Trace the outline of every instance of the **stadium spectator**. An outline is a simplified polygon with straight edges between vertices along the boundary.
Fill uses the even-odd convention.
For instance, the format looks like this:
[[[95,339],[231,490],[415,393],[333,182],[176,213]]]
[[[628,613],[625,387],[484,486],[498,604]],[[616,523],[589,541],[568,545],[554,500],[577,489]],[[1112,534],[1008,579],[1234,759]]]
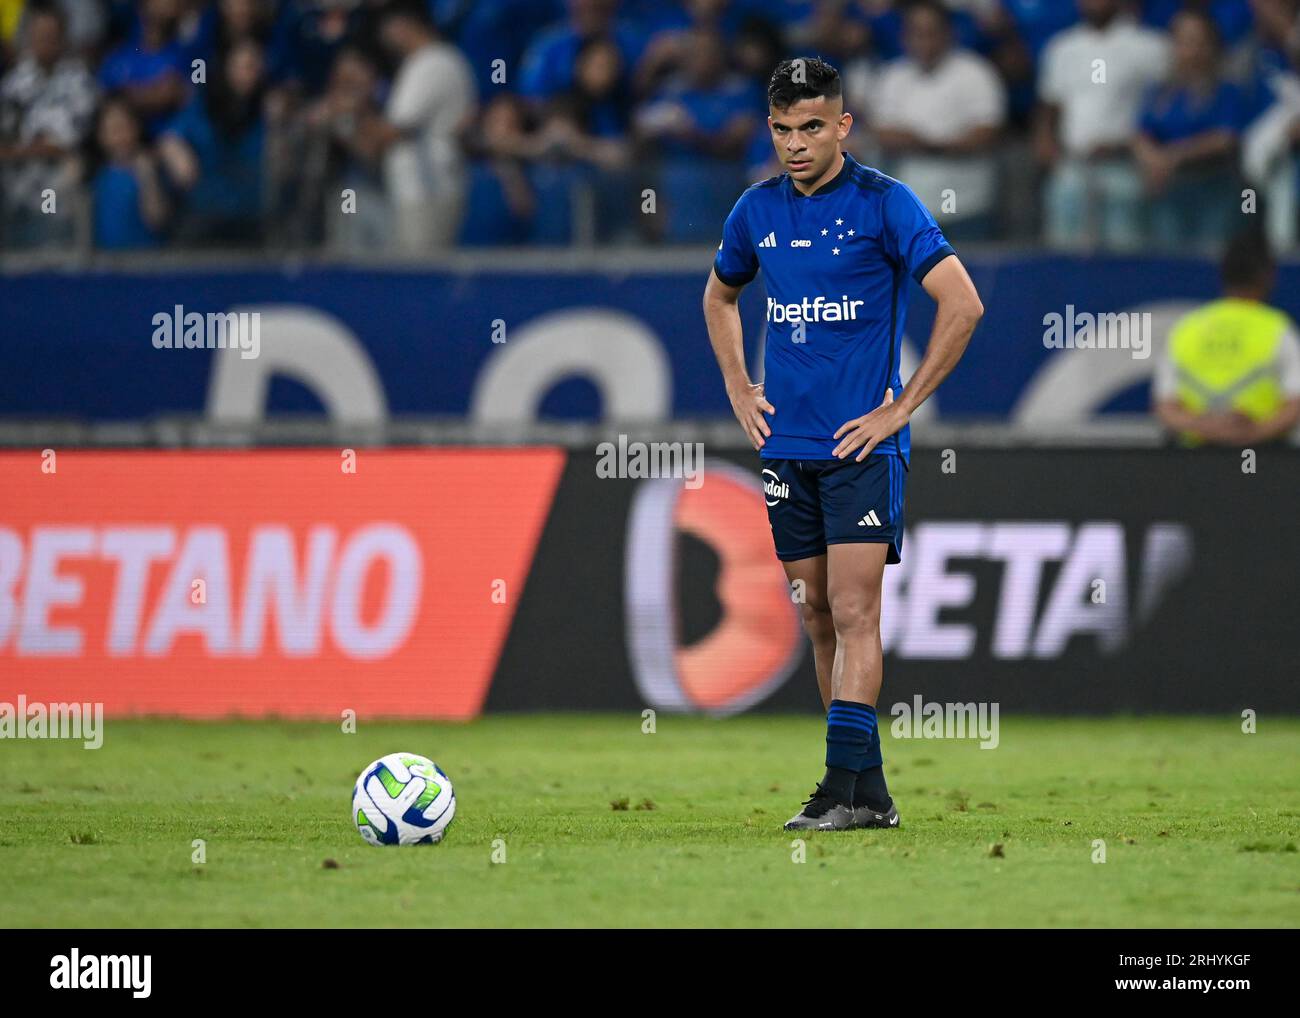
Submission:
[[[873,48],[881,60],[890,61],[904,56],[905,17],[914,0],[899,3],[866,0],[858,4],[870,26]],[[987,0],[943,0],[943,5],[949,14],[955,39],[960,47],[984,53],[991,43],[986,35],[984,22],[991,10]]]
[[[595,37],[612,37],[620,49],[625,86],[631,91],[634,73],[645,47],[645,33],[631,23],[618,19],[618,0],[568,0],[568,16],[566,21],[542,32],[526,49],[521,75],[521,92],[532,101],[545,101],[572,88],[577,55],[584,42]]]
[[[1077,0],[1084,22],[1057,34],[1044,49],[1040,72],[1040,104],[1034,132],[1039,161],[1050,171],[1045,194],[1046,241],[1053,246],[1065,248],[1101,247],[1135,250],[1142,241],[1139,212],[1142,183],[1132,160],[1130,148],[1143,92],[1164,77],[1168,64],[1168,44],[1162,35],[1135,23],[1122,0]]]
[[[177,36],[183,6],[179,0],[143,0],[139,13],[139,21],[130,38],[106,57],[99,71],[99,80],[105,91],[122,92],[143,119],[151,137],[185,104],[188,94],[188,84],[192,71],[188,52]]]
[[[1156,29],[1171,30],[1174,19],[1182,12],[1200,14],[1210,19],[1215,26],[1219,38],[1225,47],[1235,45],[1249,34],[1252,26],[1251,0],[1143,0],[1141,21],[1145,24]]]
[[[1037,83],[1039,59],[1043,48],[1052,35],[1078,22],[1078,13],[1073,0],[1060,0],[1047,4],[1040,0],[998,0],[995,8],[984,15],[981,26],[987,41],[987,55],[997,68],[1007,90],[1010,121],[1019,129],[1028,125],[1037,101]]]
[[[1243,198],[1238,174],[1251,189],[1276,250],[1300,240],[1300,0],[48,0],[0,0],[0,81],[13,80],[28,51],[13,49],[51,5],[63,12],[64,53],[86,57],[93,81],[132,104],[143,125],[142,147],[169,133],[164,180],[174,187],[176,127],[211,117],[191,96],[219,92],[226,54],[247,41],[262,51],[257,143],[244,139],[255,162],[235,173],[235,145],[221,176],[257,182],[259,234],[293,246],[329,245],[358,253],[377,243],[413,255],[463,243],[562,243],[632,239],[640,229],[666,239],[696,242],[712,236],[715,213],[746,181],[776,174],[761,90],[778,58],[794,51],[827,53],[841,64],[847,110],[875,129],[853,131],[848,145],[861,160],[908,178],[959,239],[1039,236],[1064,248],[1136,249],[1146,239],[1171,247],[1217,244]],[[0,227],[26,199],[15,136],[0,133]],[[167,240],[190,244],[204,188],[175,193]],[[654,157],[663,215],[636,215],[645,178],[632,155]],[[76,215],[7,224],[11,246],[40,242],[22,231],[67,231]],[[475,125],[471,159],[464,157],[476,95],[501,101]],[[356,214],[342,219],[334,210],[345,186],[360,199]],[[73,152],[89,130],[92,110],[83,110]],[[943,192],[953,191],[957,212],[944,214]],[[1211,21],[1226,42],[1212,55]],[[998,113],[967,121],[981,105]],[[3,129],[16,130],[12,101]],[[927,35],[944,53],[926,55]],[[350,90],[367,79],[365,101]]]
[[[660,190],[667,207],[667,238],[674,241],[697,241],[711,238],[744,184],[745,158],[765,101],[752,81],[730,71],[725,40],[717,29],[697,28],[691,30],[687,60],[681,74],[672,80],[638,112],[637,135],[648,153],[659,160]]]
[[[74,236],[75,153],[91,128],[97,96],[95,81],[80,60],[66,52],[65,18],[58,6],[33,6],[27,17],[24,43],[14,67],[0,81],[0,208],[3,212],[2,238],[5,246],[12,249],[70,243]],[[47,201],[47,189],[52,189],[55,203],[52,210]]]
[[[158,247],[170,211],[156,154],[144,144],[143,125],[132,105],[120,97],[110,97],[100,107],[95,131],[97,161],[91,177],[94,247],[103,250],[124,250]]]
[[[1295,59],[1300,53],[1300,0],[1250,0],[1251,18],[1251,32],[1228,58],[1228,77],[1243,88],[1245,106],[1244,115],[1248,121],[1253,120],[1274,103],[1277,98],[1275,87],[1277,76],[1288,74]]]
[[[63,13],[67,52],[86,61],[87,65],[93,67],[101,49],[109,26],[108,6],[100,0],[53,0],[54,4]],[[42,3],[17,0],[11,7],[25,18],[41,8]]]
[[[187,106],[166,128],[157,143],[171,184],[183,195],[176,233],[182,241],[240,245],[257,244],[262,240],[265,203],[263,161],[266,140],[262,104],[266,85],[263,51],[256,42],[248,38],[234,45],[205,88],[196,92]]]
[[[397,7],[385,13],[381,26],[382,43],[399,61],[376,141],[384,156],[384,181],[393,215],[396,250],[407,256],[443,251],[453,243],[461,222],[468,180],[459,138],[474,114],[476,99],[474,79],[468,63],[456,48],[441,39],[421,7]]]
[[[732,54],[738,71],[762,87],[784,56],[784,44],[781,35],[770,22],[758,17],[747,17],[738,29],[732,44]]]
[[[880,62],[872,46],[869,4],[834,2],[818,5],[799,33],[809,40],[801,49],[820,54],[838,67],[842,81],[844,108],[860,121],[864,129],[870,122],[871,111],[878,101]],[[871,130],[860,129],[851,132],[841,146],[868,166],[881,163],[881,151]],[[759,179],[782,172],[765,124],[763,132],[766,149],[763,162],[770,172],[758,172],[760,168],[751,155],[751,179]],[[768,81],[775,66],[774,62],[765,74],[753,76],[760,84]],[[784,54],[778,47],[778,63]]]
[[[636,126],[640,137],[655,144],[659,152],[686,155],[701,155],[733,159],[739,156],[750,135],[754,117],[764,108],[762,99],[752,83],[729,71],[725,39],[716,28],[698,27],[688,33],[683,50],[684,56],[680,71],[639,109]]]
[[[1152,241],[1164,248],[1194,247],[1216,249],[1230,232],[1231,218],[1239,214],[1240,194],[1235,164],[1242,115],[1240,90],[1222,79],[1219,68],[1221,44],[1216,23],[1206,14],[1188,10],[1176,15],[1171,26],[1172,70],[1169,82],[1153,88],[1144,100],[1133,148],[1147,189]]]
[[[904,33],[905,56],[885,67],[880,76],[873,124],[887,159],[887,170],[906,181],[937,217],[949,239],[990,239],[995,225],[997,170],[995,150],[1007,114],[1005,90],[991,64],[973,52],[955,47],[949,13],[938,0],[919,0],[908,8]]]
[[[1154,409],[1160,421],[1187,445],[1214,444],[1242,447],[1281,439],[1300,419],[1300,337],[1288,315],[1266,304],[1275,282],[1276,268],[1266,242],[1254,231],[1237,235],[1228,246],[1221,267],[1224,297],[1183,317],[1171,331],[1165,354],[1157,365],[1153,386]]]
[[[468,245],[517,242],[570,243],[575,239],[575,215],[589,196],[594,202],[595,222],[587,222],[587,229],[608,238],[627,220],[620,173],[629,163],[627,120],[631,106],[622,50],[611,35],[593,35],[582,42],[576,54],[571,85],[544,101],[529,103],[514,94],[499,95],[489,104],[482,117],[481,130],[468,140],[474,156],[467,215],[461,231],[461,242]]]
[[[1274,245],[1281,249],[1294,247],[1300,234],[1300,151],[1300,0],[1252,0],[1256,28],[1244,51],[1246,60],[1237,62],[1237,78],[1244,84],[1247,127],[1242,139],[1242,167],[1244,175],[1259,194],[1268,234]]]
[[[275,12],[273,0],[217,0],[216,4],[206,7],[196,33],[196,38],[191,48],[210,63],[219,63],[235,44],[244,40],[256,41],[267,55],[268,79],[278,78],[284,71],[284,58],[279,46],[284,45],[275,33]]]
[[[475,73],[478,93],[486,98],[505,89],[514,89],[528,44],[541,31],[563,18],[565,11],[563,0],[433,0],[434,17],[441,33],[455,42],[465,55]],[[498,59],[505,80],[495,73]]]
[[[530,239],[534,217],[538,207],[538,197],[529,173],[529,162],[540,154],[537,139],[527,131],[527,107],[520,97],[507,94],[495,97],[483,110],[481,130],[471,140],[476,158],[472,165],[466,216],[461,229],[460,244],[468,246],[523,243]]]
[[[295,82],[309,96],[319,96],[326,89],[335,59],[344,48],[351,46],[372,47],[376,12],[361,0],[282,0],[280,11],[273,31],[285,76]]]
[[[656,32],[650,36],[640,54],[633,73],[635,94],[642,97],[652,95],[672,76],[681,72],[688,58],[692,30],[698,28],[715,30],[730,38],[726,16],[730,7],[728,0],[686,0],[681,22]]]
[[[582,216],[589,206],[591,224],[578,223],[583,240],[607,240],[631,231],[633,182],[627,172],[631,163],[630,124],[631,104],[621,50],[611,36],[590,38],[579,50],[573,88],[547,104],[539,133],[547,158],[567,160],[573,167],[568,177],[590,197],[590,204],[577,205],[573,211]],[[550,205],[545,193],[540,195],[544,206]],[[538,224],[546,224],[544,207]]]
[[[317,211],[323,211],[326,240],[333,250],[352,255],[384,249],[392,232],[391,212],[383,184],[381,153],[375,141],[381,134],[382,109],[379,104],[380,75],[373,61],[357,46],[342,49],[335,59],[326,93],[304,110],[303,123],[306,128],[299,209],[302,219],[309,222]],[[296,166],[292,158],[292,134],[287,141],[289,152],[281,162],[292,181]],[[344,191],[351,192],[345,204]]]
[[[788,26],[784,34],[785,48],[794,51],[815,53],[842,69],[853,59],[868,52],[873,46],[872,19],[877,16],[866,7],[880,8],[879,4],[848,3],[843,0],[813,4],[808,16]]]
[[[1077,24],[1079,20],[1079,10],[1076,0],[1001,0],[1001,10],[995,13],[991,19],[990,31],[999,37],[1007,32],[1008,22],[1013,33],[1021,39],[1031,55],[1034,62],[1038,62],[1047,43],[1060,32]]]
[[[628,92],[622,52],[611,36],[596,36],[584,42],[576,55],[572,86],[552,98],[543,108],[543,133],[552,135],[552,146],[562,151],[566,158],[574,158],[613,168],[621,168],[626,158],[625,143],[630,124],[631,98]]]

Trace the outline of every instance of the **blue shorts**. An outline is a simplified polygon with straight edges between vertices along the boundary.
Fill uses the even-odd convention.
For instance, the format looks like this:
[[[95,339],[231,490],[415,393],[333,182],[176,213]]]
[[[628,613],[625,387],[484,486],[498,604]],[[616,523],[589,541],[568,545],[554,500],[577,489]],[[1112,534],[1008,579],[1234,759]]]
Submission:
[[[774,459],[762,461],[762,480],[777,556],[781,561],[793,561],[825,554],[828,545],[842,543],[888,543],[887,563],[899,563],[903,536],[906,465],[901,457],[892,454],[870,455],[863,463],[847,460],[802,460]]]

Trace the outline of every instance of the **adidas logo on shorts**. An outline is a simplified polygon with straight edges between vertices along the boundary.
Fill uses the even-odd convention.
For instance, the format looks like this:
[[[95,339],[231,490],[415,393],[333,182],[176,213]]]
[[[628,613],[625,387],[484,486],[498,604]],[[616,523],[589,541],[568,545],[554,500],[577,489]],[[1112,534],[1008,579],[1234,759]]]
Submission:
[[[869,526],[878,527],[883,525],[873,509],[866,513],[862,519],[858,521],[858,526]]]

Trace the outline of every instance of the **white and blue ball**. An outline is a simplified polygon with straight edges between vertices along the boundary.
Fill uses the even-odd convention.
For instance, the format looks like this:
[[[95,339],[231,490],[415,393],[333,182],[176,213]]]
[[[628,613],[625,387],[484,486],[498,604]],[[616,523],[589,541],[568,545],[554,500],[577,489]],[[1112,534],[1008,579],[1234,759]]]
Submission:
[[[355,784],[352,801],[352,818],[361,836],[372,845],[404,845],[439,842],[455,814],[456,801],[452,782],[436,763],[425,757],[409,753],[393,753],[373,762],[361,774]]]

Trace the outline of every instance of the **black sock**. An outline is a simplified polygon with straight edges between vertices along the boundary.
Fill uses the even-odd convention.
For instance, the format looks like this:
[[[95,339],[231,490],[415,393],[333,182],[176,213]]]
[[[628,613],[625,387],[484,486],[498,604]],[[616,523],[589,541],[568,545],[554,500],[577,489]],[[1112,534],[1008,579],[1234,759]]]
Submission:
[[[836,699],[831,701],[827,716],[826,757],[826,776],[822,783],[827,792],[836,801],[852,807],[857,775],[867,766],[880,761],[871,758],[873,742],[876,738],[876,717],[874,708],[864,703]]]
[[[853,797],[854,807],[867,806],[878,812],[887,812],[892,802],[889,795],[882,766],[876,765],[857,774]]]
[[[875,723],[875,715],[873,709],[871,740],[869,750],[858,773],[855,785],[853,803],[855,807],[867,806],[879,812],[886,812],[892,804],[883,772],[883,761],[878,727]]]
[[[834,801],[849,806],[853,805],[855,783],[859,775],[854,771],[832,766],[828,766],[824,777],[821,783],[823,789]]]

